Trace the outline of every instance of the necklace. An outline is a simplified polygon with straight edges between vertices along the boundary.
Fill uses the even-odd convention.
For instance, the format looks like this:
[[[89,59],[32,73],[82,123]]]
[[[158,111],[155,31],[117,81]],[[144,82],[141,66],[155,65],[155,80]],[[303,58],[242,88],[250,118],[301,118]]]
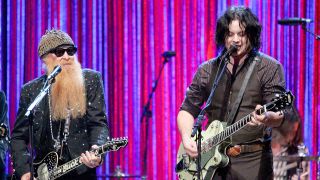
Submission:
[[[57,152],[61,147],[60,136],[61,126],[61,122],[60,120],[59,127],[57,135],[57,138],[54,138],[53,134],[52,125],[52,111],[51,98],[50,94],[51,96],[50,89],[48,94],[49,106],[49,120],[51,137],[54,142],[54,148],[56,151]]]

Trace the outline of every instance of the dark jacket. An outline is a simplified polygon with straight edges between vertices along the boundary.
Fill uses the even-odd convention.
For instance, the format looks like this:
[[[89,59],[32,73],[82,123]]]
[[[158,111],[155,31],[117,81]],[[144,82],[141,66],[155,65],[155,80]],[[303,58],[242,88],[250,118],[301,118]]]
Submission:
[[[9,126],[7,115],[8,108],[5,95],[3,91],[0,91],[0,124],[4,123],[3,124],[8,127],[6,128],[10,127]],[[5,164],[6,152],[8,149],[8,139],[7,139],[8,135],[7,136],[7,137],[0,137],[0,169],[1,169],[5,168]],[[7,130],[7,135],[9,131],[9,129],[8,128]]]
[[[83,72],[85,84],[87,101],[87,110],[85,115],[81,118],[71,120],[69,132],[69,136],[67,142],[71,158],[73,159],[79,156],[93,145],[95,144],[99,146],[105,143],[109,134],[105,109],[104,90],[100,73],[92,70],[84,69]],[[15,171],[18,178],[29,171],[29,163],[28,165],[29,153],[27,150],[27,144],[29,143],[28,132],[28,121],[25,117],[26,110],[40,92],[47,77],[46,74],[24,85],[22,89],[17,117],[12,133],[11,145]],[[48,141],[47,129],[49,122],[49,111],[48,98],[47,94],[35,109],[33,114],[34,132],[34,142],[36,153],[36,161],[44,158],[46,154],[54,149],[46,147],[44,142]],[[78,175],[88,171],[88,167],[83,165],[76,169]]]

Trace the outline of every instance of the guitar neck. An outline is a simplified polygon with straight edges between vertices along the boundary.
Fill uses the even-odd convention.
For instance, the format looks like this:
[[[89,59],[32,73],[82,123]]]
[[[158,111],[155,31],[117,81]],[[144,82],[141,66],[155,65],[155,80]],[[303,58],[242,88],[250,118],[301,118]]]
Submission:
[[[54,169],[51,173],[51,178],[49,179],[55,179],[77,168],[83,164],[84,163],[80,161],[81,156],[78,157]],[[116,151],[121,147],[125,147],[127,144],[127,138],[121,138],[108,142],[97,149],[90,152],[92,152],[97,156],[104,154],[107,152],[112,151]]]
[[[254,111],[252,112],[241,119],[233,124],[229,126],[224,130],[215,136],[207,140],[208,142],[206,143],[212,145],[210,146],[215,146],[219,144],[226,139],[236,132],[243,128],[243,127],[247,125],[248,122],[250,122],[251,118],[253,115]],[[271,109],[268,107],[272,106],[272,103],[268,103],[261,108],[255,111],[255,113],[259,115],[263,114],[269,110]]]

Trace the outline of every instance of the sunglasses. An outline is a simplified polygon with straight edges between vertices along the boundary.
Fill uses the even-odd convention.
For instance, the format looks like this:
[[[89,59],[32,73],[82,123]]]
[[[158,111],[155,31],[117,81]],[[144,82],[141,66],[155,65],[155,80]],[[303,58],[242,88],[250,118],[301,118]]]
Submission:
[[[69,56],[73,56],[77,51],[77,48],[73,46],[74,47],[69,47],[65,49],[63,48],[56,48],[51,51],[50,52],[50,53],[54,53],[57,57],[59,57],[63,56],[66,51]]]

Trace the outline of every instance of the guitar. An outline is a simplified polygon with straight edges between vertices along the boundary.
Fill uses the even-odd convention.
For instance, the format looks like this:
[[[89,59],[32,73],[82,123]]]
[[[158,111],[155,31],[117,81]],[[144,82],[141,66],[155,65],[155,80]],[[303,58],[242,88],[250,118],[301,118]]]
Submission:
[[[57,166],[58,164],[58,154],[55,152],[51,152],[44,157],[40,162],[36,163],[34,163],[34,177],[38,180],[53,180],[66,174],[75,169],[83,164],[80,160],[80,156],[66,163],[59,166]],[[110,141],[108,141],[97,149],[92,151],[97,156],[105,153],[111,151],[116,151],[120,148],[126,146],[128,142],[127,138],[117,138]]]
[[[230,136],[238,131],[247,125],[247,123],[251,121],[251,117],[253,116],[253,112],[231,125],[227,127],[226,122],[222,122],[218,120],[213,121],[202,135],[201,142],[201,174],[205,180],[212,179],[217,168],[221,167],[225,167],[229,162],[229,158],[226,154],[226,149],[231,143]],[[177,158],[177,162],[175,170],[178,175],[179,179],[197,179],[197,169],[196,158],[192,158],[187,155],[185,151],[182,143],[181,142],[178,152]],[[270,102],[270,103],[263,105],[263,107],[255,111],[259,115],[260,115],[268,111],[276,112],[282,110],[286,107],[291,106],[294,98],[291,92],[289,91],[279,95]]]

